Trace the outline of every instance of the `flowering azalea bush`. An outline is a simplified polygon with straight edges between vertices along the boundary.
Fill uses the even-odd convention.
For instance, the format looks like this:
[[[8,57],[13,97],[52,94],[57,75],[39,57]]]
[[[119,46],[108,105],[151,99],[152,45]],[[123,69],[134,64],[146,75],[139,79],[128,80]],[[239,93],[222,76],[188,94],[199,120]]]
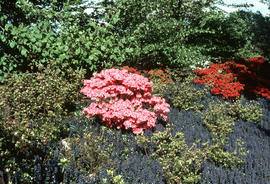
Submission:
[[[158,114],[166,121],[167,117],[166,112],[169,112],[170,105],[166,103],[164,99],[154,96],[149,93],[153,90],[152,83],[148,79],[140,75],[128,72],[128,70],[110,69],[106,69],[97,74],[95,74],[91,80],[84,80],[84,88],[80,91],[92,100],[94,100],[89,107],[83,109],[83,113],[86,113],[88,118],[89,117],[100,115],[107,126],[112,127],[131,129],[135,133],[141,133],[145,129],[155,127]]]
[[[196,83],[201,83],[207,85],[211,87],[211,92],[216,95],[222,95],[222,97],[227,98],[232,98],[240,96],[240,92],[244,89],[244,85],[238,82],[236,78],[230,73],[228,73],[224,70],[226,65],[224,64],[213,64],[207,69],[203,69],[195,70],[194,73],[195,73],[201,76],[202,77],[198,77],[193,81]]]
[[[241,93],[246,93],[251,94],[260,95],[264,97],[270,98],[270,93],[269,89],[270,85],[270,80],[267,80],[259,76],[261,70],[263,66],[270,67],[265,62],[265,60],[261,58],[254,58],[247,60],[240,58],[240,60],[236,62],[229,61],[223,64],[212,64],[209,68],[196,70],[193,72],[199,76],[193,81],[196,83],[201,83],[207,85],[211,88],[211,92],[216,95],[220,95],[224,98],[234,99],[239,97]]]
[[[149,76],[150,74],[149,79],[153,79],[151,78],[155,79],[155,78],[163,80],[162,81],[162,83],[166,83],[170,82],[168,80],[168,74],[165,74],[163,70],[159,69],[154,69],[156,70],[152,70],[148,71],[144,70],[145,73],[148,73]]]

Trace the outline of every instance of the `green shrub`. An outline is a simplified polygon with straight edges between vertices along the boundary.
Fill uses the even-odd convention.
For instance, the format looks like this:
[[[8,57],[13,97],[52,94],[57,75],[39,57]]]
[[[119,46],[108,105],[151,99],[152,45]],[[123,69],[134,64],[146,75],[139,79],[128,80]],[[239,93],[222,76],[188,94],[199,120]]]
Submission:
[[[208,91],[206,88],[202,90],[198,90],[191,86],[192,83],[194,79],[194,76],[189,76],[182,82],[179,85],[175,85],[171,86],[171,90],[175,96],[171,97],[169,97],[172,101],[174,107],[178,108],[181,110],[183,109],[187,111],[189,110],[193,110],[199,112],[204,106],[202,103],[202,101],[205,97],[208,92]]]
[[[31,73],[27,72],[16,77],[15,75],[8,79],[6,83],[3,87],[1,91],[1,106],[7,114],[6,114],[9,121],[14,120],[33,120],[37,118],[42,118],[46,117],[51,118],[61,118],[61,116],[65,116],[68,112],[73,111],[81,96],[79,92],[82,86],[85,72],[69,68],[64,72],[58,69],[65,66],[64,64],[60,67],[50,64],[46,67],[40,66],[40,71],[35,73]]]
[[[80,99],[80,94],[79,92],[82,86],[82,81],[85,71],[74,70],[70,68],[63,72],[56,70],[66,66],[63,63],[62,67],[50,64],[46,67],[40,66],[40,70],[35,73],[31,73],[27,72],[17,77],[14,75],[8,79],[0,92],[0,124],[1,134],[0,138],[2,141],[0,145],[1,165],[5,168],[12,168],[16,162],[10,165],[9,162],[16,158],[28,158],[40,149],[47,144],[56,142],[62,137],[67,135],[69,129],[60,121],[66,116],[75,109],[75,106]]]
[[[195,143],[190,149],[186,143],[185,144],[184,134],[178,132],[174,137],[167,131],[161,132],[154,134],[151,138],[153,142],[157,144],[157,148],[152,156],[156,159],[162,164],[165,176],[168,183],[198,183],[201,176],[200,169],[206,158],[206,155],[204,151],[195,148]]]
[[[259,12],[254,12],[242,10],[239,10],[239,11],[231,13],[230,16],[232,19],[236,19],[240,20],[245,23],[245,30],[249,30],[247,32],[249,36],[244,38],[247,38],[247,42],[243,47],[243,48],[238,50],[237,56],[248,58],[260,57],[262,56],[269,60],[270,56],[269,42],[268,42],[270,34],[269,35],[270,26],[269,28],[270,17],[268,16],[264,16]]]
[[[3,27],[1,27],[0,38],[1,45],[4,45],[0,49],[0,83],[14,72],[18,73],[30,70],[29,63],[36,67],[40,63],[47,64],[52,62],[60,64],[67,63],[73,68],[85,68],[90,76],[93,72],[98,72],[105,68],[120,64],[127,59],[125,49],[126,45],[123,40],[108,27],[100,25],[92,16],[83,12],[87,7],[83,5],[81,0],[75,1],[65,1],[59,8],[59,4],[55,1],[49,2],[44,6],[39,6],[27,1],[16,0],[13,4],[17,11],[23,12],[23,16],[27,18],[15,23],[7,20],[9,19],[0,13],[0,23],[5,22]],[[129,51],[129,56],[133,53]]]
[[[229,135],[232,131],[232,127],[237,119],[241,118],[242,120],[247,121],[253,122],[255,123],[260,121],[263,115],[263,110],[260,106],[258,102],[254,101],[246,102],[240,102],[243,100],[239,99],[232,103],[226,102],[222,103],[218,101],[218,104],[214,103],[209,103],[209,107],[203,115],[204,122],[208,129],[216,135],[222,136],[225,135]]]
[[[234,102],[231,106],[229,110],[230,110],[230,113],[238,118],[240,118],[244,121],[248,121],[256,123],[260,121],[263,116],[263,110],[260,106],[258,102],[249,100],[249,101],[244,100],[244,98],[243,97]]]
[[[204,112],[203,117],[203,121],[204,123],[207,127],[213,134],[221,137],[229,135],[232,131],[232,126],[233,126],[235,122],[235,118],[231,116],[228,112],[228,107],[229,109],[230,105],[228,102],[223,103],[219,102],[220,103],[209,103],[209,105],[208,109]]]
[[[150,66],[159,66],[163,64],[167,66],[180,67],[188,66],[202,62],[209,59],[209,57],[201,54],[201,48],[190,44],[186,44],[186,40],[191,33],[198,32],[209,32],[205,29],[201,29],[197,24],[191,24],[208,16],[208,12],[202,10],[211,5],[209,0],[202,2],[203,3],[186,0],[180,2],[176,0],[168,1],[164,0],[151,2],[144,0],[139,2],[134,0],[128,0],[124,1],[117,1],[108,6],[107,17],[106,21],[112,25],[125,40],[127,46],[126,50],[132,53],[134,57],[127,56],[127,65],[132,65],[135,63],[142,66],[146,69]]]
[[[122,175],[117,175],[116,177],[112,168],[111,170],[107,170],[107,172],[110,176],[112,179],[112,184],[125,184],[124,179],[123,181]],[[104,181],[102,182],[106,183],[106,181]]]
[[[226,151],[225,146],[227,143],[227,139],[224,137],[217,137],[213,139],[210,146],[209,141],[200,144],[204,147],[200,149],[196,149],[196,144],[202,141],[198,140],[193,143],[190,148],[185,142],[184,134],[178,131],[174,137],[169,130],[172,128],[168,128],[163,132],[154,133],[151,139],[156,145],[156,149],[152,155],[153,158],[157,160],[162,164],[164,172],[165,177],[168,183],[200,183],[201,173],[200,173],[202,164],[207,161],[212,162],[216,165],[232,169],[244,163],[244,159],[247,155],[247,152],[244,147],[244,144],[239,138],[236,142],[238,148],[230,152]],[[146,150],[146,146],[150,141],[141,134],[137,139],[138,145]]]
[[[62,140],[62,144],[64,145],[61,151],[60,158],[60,164],[62,165],[62,169],[64,170],[68,167],[73,167],[74,169],[78,169],[79,173],[92,177],[98,174],[99,171],[101,167],[108,167],[111,163],[111,161],[109,157],[109,153],[105,150],[102,151],[99,145],[99,144],[102,140],[102,138],[98,136],[93,135],[93,133],[89,133],[89,134],[84,135],[79,138],[67,138]]]
[[[246,157],[248,152],[245,148],[244,146],[244,142],[239,139],[238,138],[235,144],[237,145],[237,149],[236,149],[231,152],[225,151],[224,147],[226,143],[227,143],[226,138],[219,138],[217,139],[213,139],[214,144],[212,145],[205,144],[206,146],[203,151],[207,155],[206,157],[208,161],[213,162],[216,164],[214,165],[221,166],[227,168],[231,168],[229,169],[235,168],[244,163],[244,157]]]

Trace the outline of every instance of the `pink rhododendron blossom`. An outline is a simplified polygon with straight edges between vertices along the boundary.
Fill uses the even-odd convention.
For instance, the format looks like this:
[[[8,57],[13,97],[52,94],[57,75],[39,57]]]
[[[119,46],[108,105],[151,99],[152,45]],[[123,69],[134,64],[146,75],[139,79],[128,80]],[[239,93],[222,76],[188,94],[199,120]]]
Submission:
[[[94,74],[92,80],[84,80],[84,88],[80,91],[91,99],[96,101],[90,104],[90,106],[83,109],[83,113],[86,113],[88,118],[89,117],[100,115],[106,126],[111,127],[130,129],[135,133],[141,133],[145,129],[151,128],[156,126],[157,115],[160,115],[166,122],[167,118],[166,112],[169,112],[170,105],[166,103],[164,99],[154,96],[149,93],[153,90],[152,83],[146,78],[137,74],[130,73],[126,70],[112,69],[107,69],[98,74]],[[143,104],[153,109],[154,112],[143,108]]]

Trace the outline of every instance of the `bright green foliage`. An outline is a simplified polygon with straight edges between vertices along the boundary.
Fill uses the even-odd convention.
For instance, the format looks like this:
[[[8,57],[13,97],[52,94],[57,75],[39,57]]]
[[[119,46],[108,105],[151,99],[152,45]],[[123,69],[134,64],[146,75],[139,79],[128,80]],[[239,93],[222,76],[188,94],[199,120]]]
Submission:
[[[202,20],[208,14],[204,11],[204,8],[209,7],[212,2],[211,0],[199,1],[194,1],[186,0],[182,1],[172,0],[153,1],[143,0],[144,1],[129,0],[125,1],[116,1],[112,7],[112,11],[108,11],[107,19],[123,37],[123,41],[128,43],[128,50],[133,51],[132,54],[135,56],[136,60],[130,61],[130,65],[133,62],[149,67],[149,65],[158,65],[162,63],[166,65],[183,67],[209,59],[208,57],[201,55],[200,48],[195,47],[185,44],[188,35],[194,32],[205,32],[206,30],[201,29],[197,26],[190,25],[196,19]]]
[[[214,103],[210,103],[208,109],[204,113],[203,115],[204,123],[207,127],[213,134],[221,137],[229,135],[232,131],[232,127],[234,124],[235,118],[234,118],[228,113],[229,103],[225,102],[223,103],[217,103],[219,104]]]
[[[243,99],[239,99],[234,103],[231,106],[229,110],[231,114],[245,121],[248,121],[256,123],[260,121],[263,116],[263,110],[260,106],[258,102],[254,101],[246,101],[242,98]]]
[[[218,166],[220,166],[228,168],[234,168],[244,163],[243,158],[246,157],[248,152],[247,151],[245,148],[244,142],[239,139],[236,141],[237,149],[233,150],[235,151],[229,152],[225,151],[224,147],[227,142],[225,138],[220,138],[222,139],[214,139],[215,144],[211,145],[210,146],[206,144],[207,145],[204,151],[207,156],[206,156],[208,161],[213,162]]]
[[[177,133],[174,137],[167,131],[161,132],[154,134],[151,138],[153,142],[157,144],[157,148],[153,156],[156,159],[163,165],[164,174],[166,179],[168,183],[198,183],[200,179],[200,175],[199,171],[204,161],[205,161],[206,155],[202,150],[195,148],[195,144],[189,148],[185,141],[183,133]]]
[[[74,68],[86,68],[89,75],[102,69],[116,65],[126,60],[125,56],[121,52],[127,46],[118,41],[118,36],[105,27],[97,24],[91,16],[84,13],[85,7],[81,6],[77,8],[79,3],[68,2],[63,4],[63,9],[56,11],[57,3],[55,2],[50,3],[48,7],[44,8],[38,7],[27,1],[21,1],[17,0],[16,7],[22,11],[28,19],[39,20],[27,25],[23,22],[14,23],[7,21],[5,25],[0,32],[0,41],[5,46],[4,50],[0,50],[3,54],[0,58],[0,82],[14,71],[25,71],[30,69],[28,65],[31,63],[36,67],[40,62],[47,64],[52,61],[60,64],[67,63]],[[7,18],[2,17],[4,22]]]
[[[111,170],[107,170],[107,172],[110,176],[112,181],[112,184],[125,184],[124,179],[123,181],[122,175],[117,175],[116,177],[112,168]],[[106,181],[102,181],[105,183],[106,184]]]
[[[143,66],[145,70],[161,64],[177,68],[186,66],[202,64],[212,57],[232,57],[247,53],[250,55],[259,54],[261,49],[266,54],[268,48],[266,43],[261,41],[268,40],[260,38],[261,45],[256,44],[260,49],[253,52],[255,37],[251,34],[261,23],[248,27],[251,18],[246,18],[239,14],[233,14],[227,17],[214,7],[216,0],[195,1],[187,0],[180,1],[174,0],[151,1],[121,0],[113,2],[104,1],[102,5],[105,11],[104,13],[93,13],[89,15],[84,12],[87,7],[82,0],[66,1],[45,1],[44,3],[20,0],[15,1],[2,7],[12,7],[15,11],[9,14],[4,10],[0,14],[0,83],[12,73],[29,70],[29,63],[36,65],[40,62],[46,64],[52,61],[59,63],[68,63],[74,68],[86,68],[90,77],[93,72],[98,72],[105,68],[124,64],[131,66]],[[105,21],[109,24],[98,23],[98,19]],[[259,22],[267,22],[266,18],[262,21],[258,18]]]

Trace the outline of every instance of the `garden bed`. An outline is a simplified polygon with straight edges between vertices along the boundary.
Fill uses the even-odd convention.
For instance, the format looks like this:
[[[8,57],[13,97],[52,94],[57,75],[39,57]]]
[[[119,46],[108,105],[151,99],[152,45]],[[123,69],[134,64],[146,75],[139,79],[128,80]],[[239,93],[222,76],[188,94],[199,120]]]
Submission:
[[[251,99],[242,94],[235,100],[221,98],[222,95],[216,96],[211,93],[209,86],[194,83],[195,76],[192,74],[184,79],[176,79],[164,84],[157,76],[153,78],[154,94],[165,99],[170,105],[170,111],[166,122],[159,116],[154,128],[145,130],[143,134],[136,135],[130,130],[119,129],[106,127],[99,117],[87,118],[81,113],[84,107],[90,106],[90,101],[84,97],[78,105],[73,115],[60,121],[62,127],[67,128],[67,133],[57,141],[39,146],[29,143],[30,149],[26,150],[25,154],[21,153],[10,160],[11,167],[4,172],[5,179],[14,183],[126,183],[209,183],[222,184],[231,183],[264,184],[270,182],[270,99],[262,97]]]

